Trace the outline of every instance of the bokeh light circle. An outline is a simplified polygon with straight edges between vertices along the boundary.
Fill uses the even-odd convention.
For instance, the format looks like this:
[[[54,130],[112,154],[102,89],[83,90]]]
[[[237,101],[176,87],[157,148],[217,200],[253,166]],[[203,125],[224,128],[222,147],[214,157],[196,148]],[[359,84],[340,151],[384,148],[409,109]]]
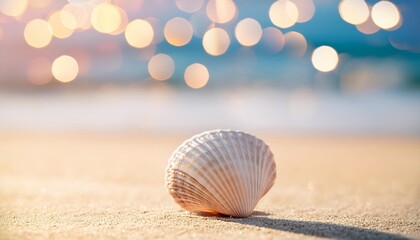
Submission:
[[[207,83],[209,79],[209,73],[206,67],[203,65],[199,63],[195,63],[190,65],[186,68],[184,75],[184,78],[187,85],[192,88],[197,89],[204,87]]]
[[[33,59],[29,64],[27,71],[27,76],[30,82],[34,84],[35,85],[44,85],[51,81],[52,79],[52,75],[51,68],[52,64],[50,60],[46,58],[40,57]]]
[[[296,6],[298,9],[298,16],[297,21],[298,23],[302,23],[307,22],[312,19],[315,13],[315,6],[313,0],[293,0],[293,2]]]
[[[227,50],[230,44],[230,40],[229,36],[226,31],[220,28],[212,28],[206,32],[203,37],[203,46],[206,52],[211,55],[216,56],[218,56],[224,54]]]
[[[355,25],[360,24],[364,22],[368,19],[369,15],[369,8],[367,4],[364,0],[344,0],[340,2],[339,7],[339,13],[343,20],[351,24]]]
[[[389,1],[381,1],[377,3],[372,7],[372,13],[371,11],[373,21],[377,26],[383,29],[391,29],[397,26],[401,20],[400,12],[399,11],[396,5]]]
[[[4,14],[5,15],[12,17],[17,17],[23,15],[23,14],[27,8],[28,4],[28,0],[1,0],[0,3],[0,12]]]
[[[307,48],[307,42],[305,38],[301,33],[293,31],[284,34],[285,42],[284,48],[293,56],[296,57],[301,57],[305,55]]]
[[[188,20],[179,17],[175,17],[167,22],[164,28],[164,34],[165,38],[168,42],[169,43],[174,46],[182,46],[188,44],[188,43],[191,39],[193,35],[193,28],[191,24]]]
[[[65,83],[73,81],[77,76],[79,71],[79,67],[77,61],[72,57],[67,55],[63,55],[55,59],[52,65],[52,73],[55,78],[59,81]]]
[[[311,58],[313,66],[318,70],[322,72],[328,72],[333,71],[336,67],[339,61],[339,57],[336,51],[332,47],[328,46],[320,46],[313,51],[312,58]]]
[[[24,38],[28,45],[35,48],[42,48],[48,46],[52,39],[53,33],[52,35],[52,30],[48,22],[42,19],[34,19],[26,24],[24,31]]]
[[[273,24],[281,28],[287,28],[293,26],[297,21],[299,16],[299,12],[297,7],[294,2],[293,2],[289,0],[278,0],[272,4],[269,10],[269,17]]]
[[[102,33],[111,33],[117,30],[119,27],[122,21],[119,9],[114,5],[106,2],[96,5],[92,11],[91,18],[91,23],[95,30]]]
[[[285,42],[285,38],[282,32],[278,29],[274,27],[268,27],[263,30],[263,36],[262,34],[261,42],[264,48],[264,50],[272,54],[277,53],[284,47]]]
[[[185,12],[188,13],[193,13],[199,10],[203,5],[204,0],[175,0],[176,5],[180,10]]]
[[[68,18],[66,16],[62,18],[63,11],[56,11],[58,12],[54,12],[49,18],[48,21],[51,27],[54,37],[58,38],[63,39],[70,37],[73,33],[74,28],[72,29],[69,28],[65,26],[64,22],[62,20]],[[71,14],[67,12],[63,14]]]
[[[262,30],[261,26],[257,20],[251,18],[247,18],[242,20],[236,25],[235,31],[235,35],[239,43],[244,46],[252,46],[256,44],[260,41],[262,34]]]
[[[150,45],[152,42],[154,35],[154,31],[150,23],[144,20],[138,19],[136,19],[128,24],[126,29],[125,32],[125,37],[127,41],[132,47],[139,48],[144,48]]]
[[[163,54],[157,54],[151,58],[148,64],[148,70],[151,77],[157,80],[161,81],[169,79],[173,74],[175,70],[175,64],[171,57],[169,55]]]
[[[223,24],[228,22],[232,20],[234,17],[237,11],[236,6],[233,0],[209,0],[207,4],[207,8],[206,9],[208,18],[214,22]]]

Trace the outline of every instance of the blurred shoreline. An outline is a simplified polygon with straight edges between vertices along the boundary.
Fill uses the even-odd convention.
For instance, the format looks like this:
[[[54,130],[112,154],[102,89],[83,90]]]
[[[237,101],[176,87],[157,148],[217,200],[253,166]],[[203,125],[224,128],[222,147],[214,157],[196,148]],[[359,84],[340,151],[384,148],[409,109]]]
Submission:
[[[161,83],[149,86],[133,85],[129,87],[106,85],[99,87],[66,88],[50,90],[44,89],[39,91],[13,90],[0,90],[0,132],[18,131],[89,132],[133,132],[168,133],[198,132],[210,129],[221,128],[239,129],[252,132],[322,135],[382,135],[420,136],[420,91],[403,91],[356,93],[346,93],[322,91],[316,91],[310,88],[297,88],[293,90],[275,87],[250,86],[246,87],[208,88],[197,91],[186,89],[178,89]]]

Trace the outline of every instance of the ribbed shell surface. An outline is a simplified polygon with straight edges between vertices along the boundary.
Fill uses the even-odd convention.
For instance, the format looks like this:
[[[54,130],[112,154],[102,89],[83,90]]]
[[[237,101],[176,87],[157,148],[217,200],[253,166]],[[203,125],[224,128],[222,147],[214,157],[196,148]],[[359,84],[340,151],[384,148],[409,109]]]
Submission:
[[[251,215],[258,202],[268,191],[274,183],[276,176],[276,168],[273,155],[268,146],[261,140],[247,133],[229,130],[214,130],[197,135],[184,142],[173,154],[170,158],[166,173],[166,185],[170,194],[181,207],[192,212],[219,213],[226,215],[238,217],[246,217]]]

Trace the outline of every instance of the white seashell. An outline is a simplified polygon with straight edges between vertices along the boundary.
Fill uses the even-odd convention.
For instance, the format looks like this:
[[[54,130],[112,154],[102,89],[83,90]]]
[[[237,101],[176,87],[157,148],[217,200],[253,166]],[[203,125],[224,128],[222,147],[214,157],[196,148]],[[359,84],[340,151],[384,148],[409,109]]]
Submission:
[[[188,211],[206,213],[217,213],[237,217],[246,217],[251,215],[258,202],[268,191],[274,183],[276,176],[276,167],[272,153],[267,145],[261,140],[247,133],[229,130],[215,130],[199,134],[186,141],[174,152],[169,161],[166,173],[166,185],[175,202]]]

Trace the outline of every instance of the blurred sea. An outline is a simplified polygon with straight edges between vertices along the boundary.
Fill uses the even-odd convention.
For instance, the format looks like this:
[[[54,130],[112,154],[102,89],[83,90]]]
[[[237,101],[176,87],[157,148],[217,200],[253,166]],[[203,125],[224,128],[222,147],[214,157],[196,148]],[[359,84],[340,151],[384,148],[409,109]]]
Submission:
[[[395,92],[363,94],[351,94],[316,92],[308,88],[302,88],[292,91],[285,91],[280,89],[255,87],[251,88],[236,88],[219,90],[205,89],[199,92],[186,89],[176,89],[163,85],[147,88],[132,87],[126,88],[110,86],[95,90],[52,91],[13,93],[0,91],[0,131],[62,131],[66,132],[85,131],[121,132],[128,131],[159,132],[197,132],[217,128],[226,128],[246,130],[250,132],[324,134],[407,135],[420,136],[420,93],[416,92],[407,93]]]

